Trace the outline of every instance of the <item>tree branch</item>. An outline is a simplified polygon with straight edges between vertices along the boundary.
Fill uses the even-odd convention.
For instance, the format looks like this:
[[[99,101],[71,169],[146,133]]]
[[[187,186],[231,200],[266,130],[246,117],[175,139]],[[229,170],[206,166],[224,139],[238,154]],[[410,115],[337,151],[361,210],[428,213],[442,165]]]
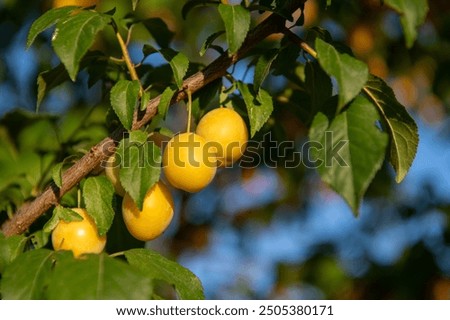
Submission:
[[[85,177],[101,164],[105,160],[114,153],[115,149],[123,134],[123,129],[117,129],[112,134],[90,149],[90,151],[79,160],[63,174],[62,181],[62,187],[58,188],[53,182],[35,199],[31,202],[24,204],[11,219],[5,222],[2,226],[2,232],[7,236],[24,233],[33,222],[54,205],[56,205],[63,195],[69,191]],[[228,68],[235,63],[244,57],[246,53],[256,45],[262,41],[271,34],[283,32],[285,25],[285,20],[276,14],[272,14],[249,33],[241,48],[237,53],[230,56],[226,52],[214,61],[203,70],[194,74],[185,80],[183,84],[183,89],[178,91],[174,96],[171,102],[173,104],[187,98],[187,89],[193,93],[226,74]],[[141,128],[148,123],[157,112],[157,108],[159,104],[161,96],[150,100],[145,111],[141,113],[135,112],[132,129],[136,130]],[[294,12],[298,8],[303,1],[290,1],[289,6],[290,12]]]

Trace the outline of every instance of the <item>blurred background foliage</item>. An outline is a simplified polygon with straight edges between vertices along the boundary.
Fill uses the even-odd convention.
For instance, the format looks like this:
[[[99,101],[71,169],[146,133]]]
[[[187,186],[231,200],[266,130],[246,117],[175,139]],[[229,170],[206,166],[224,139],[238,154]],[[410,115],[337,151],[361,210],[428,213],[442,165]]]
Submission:
[[[220,171],[213,184],[198,194],[189,195],[173,190],[177,209],[176,218],[164,236],[146,245],[176,260],[193,271],[202,280],[207,298],[224,299],[256,298],[283,299],[312,299],[321,298],[344,299],[450,299],[450,137],[448,109],[450,102],[450,2],[443,0],[432,0],[426,23],[420,27],[418,40],[410,50],[406,49],[398,15],[377,0],[334,0],[329,8],[324,0],[308,0],[305,9],[305,26],[292,29],[305,38],[310,27],[326,28],[335,40],[347,44],[358,58],[366,62],[372,73],[385,79],[418,123],[421,138],[417,157],[406,179],[399,185],[395,184],[392,169],[386,164],[373,182],[363,204],[360,216],[355,218],[343,200],[321,183],[316,172],[302,165],[284,169],[283,161],[299,152],[306,141],[307,127],[303,117],[284,98],[290,94],[291,84],[273,74],[263,85],[273,95],[276,107],[272,118],[256,137],[258,149],[265,162],[255,167],[240,167]],[[51,32],[44,33],[30,50],[25,50],[26,35],[32,22],[53,5],[50,1],[0,0],[0,223],[25,201],[37,195],[51,179],[52,166],[70,155],[75,159],[108,134],[105,116],[108,111],[107,82],[89,87],[87,71],[81,72],[76,83],[64,82],[43,99],[39,114],[35,114],[38,74],[60,63],[50,48]],[[223,28],[217,13],[211,6],[191,10],[186,21],[181,18],[182,0],[141,0],[136,13],[142,18],[157,17],[163,19],[173,33],[174,47],[202,66],[217,58],[217,52],[210,50],[201,58],[198,53],[203,42],[209,35]],[[166,81],[169,68],[158,55],[153,55],[142,65],[147,76]],[[142,60],[141,43],[156,43],[145,28],[136,27],[130,45],[133,61]],[[186,115],[184,106],[174,105],[169,112],[167,125],[174,133],[182,129]],[[121,55],[113,34],[105,33],[97,39],[93,49]],[[131,0],[102,1],[99,6],[101,12],[117,7],[116,16],[124,16],[131,10]],[[253,69],[252,59],[240,61],[231,71],[235,78],[251,82]],[[111,231],[116,233],[108,247],[110,251],[126,248],[123,226],[114,226]],[[295,148],[280,155],[271,146],[272,141],[292,141]],[[62,199],[66,205],[76,205],[76,189]],[[274,34],[263,45],[270,48],[281,38]],[[45,215],[35,225],[36,231],[50,215]],[[299,73],[306,58],[301,56],[297,61]],[[288,100],[301,107],[301,98]],[[254,15],[254,25],[264,17]]]

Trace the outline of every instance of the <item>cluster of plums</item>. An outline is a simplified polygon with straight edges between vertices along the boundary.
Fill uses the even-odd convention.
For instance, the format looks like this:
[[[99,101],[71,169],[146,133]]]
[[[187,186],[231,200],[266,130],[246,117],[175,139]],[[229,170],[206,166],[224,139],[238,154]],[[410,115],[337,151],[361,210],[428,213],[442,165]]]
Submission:
[[[245,150],[248,138],[247,126],[241,116],[231,108],[217,108],[205,114],[200,120],[195,132],[188,132],[179,134],[170,139],[163,152],[163,169],[164,175],[169,184],[176,188],[189,192],[197,192],[203,189],[213,180],[218,167],[225,167],[232,164],[241,157]],[[105,168],[105,173],[114,186],[116,193],[123,197],[122,208],[122,213],[125,224],[129,232],[136,238],[143,241],[148,241],[156,238],[161,235],[171,222],[174,211],[174,203],[168,187],[160,180],[148,190],[144,199],[142,210],[139,210],[132,198],[124,189],[120,183],[119,176],[119,166],[112,165]],[[75,208],[74,210],[84,219],[80,221],[60,221],[52,233],[52,243],[55,250],[72,250],[76,257],[86,253],[100,253],[104,249],[106,242],[106,236],[99,236],[96,225],[85,209]]]

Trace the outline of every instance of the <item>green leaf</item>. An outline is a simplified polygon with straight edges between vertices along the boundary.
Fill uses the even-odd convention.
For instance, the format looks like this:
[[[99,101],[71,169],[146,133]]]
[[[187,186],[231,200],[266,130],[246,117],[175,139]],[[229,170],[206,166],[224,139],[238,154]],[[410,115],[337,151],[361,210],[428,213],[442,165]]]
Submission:
[[[95,255],[88,255],[83,259],[79,259],[73,258],[71,254],[63,253],[58,253],[58,259],[48,287],[47,298],[53,300],[59,299],[70,300],[104,300],[111,299],[115,300],[136,299],[149,299],[151,295],[152,289],[149,279],[143,275],[137,270],[131,267],[124,262],[117,259],[111,258],[105,254]]]
[[[57,138],[57,134],[54,123],[49,119],[42,118],[34,122],[34,123],[27,126],[19,133],[17,138],[21,152],[29,152],[33,151],[42,152],[49,152],[54,151],[56,152],[60,150],[60,146],[59,142]]]
[[[249,30],[250,26],[251,19],[250,12],[242,6],[238,5],[227,5],[221,4],[218,6],[218,10],[225,25],[226,32],[226,36],[229,49],[229,54],[231,55],[237,52],[241,46],[245,39]]]
[[[138,3],[139,5],[140,0],[131,0],[132,4],[132,10],[135,11],[137,7]]]
[[[144,44],[143,49],[142,47],[142,52],[145,58],[153,54],[158,52],[158,50],[153,46],[148,44]]]
[[[386,149],[388,142],[388,135],[376,126],[380,119],[377,109],[364,96],[358,96],[351,104],[348,109],[337,116],[330,122],[324,114],[318,113],[314,119],[310,129],[309,136],[311,147],[311,154],[314,160],[313,164],[317,168],[322,180],[328,184],[345,199],[353,211],[357,216],[361,200],[370,183],[381,166],[385,157]]]
[[[37,83],[38,87],[36,110],[37,113],[41,104],[46,95],[54,88],[71,79],[66,69],[63,64],[58,64],[57,66],[49,70],[42,72],[38,75]],[[99,72],[99,68],[104,68],[104,65],[106,65],[104,55],[96,51],[94,52],[88,52],[83,58],[80,63],[80,69],[87,68],[90,75],[88,86],[91,87],[96,81],[100,80],[103,74]],[[95,75],[91,76],[93,72]]]
[[[111,18],[95,11],[88,10],[84,10],[74,15],[68,16],[68,18],[58,22],[52,39],[53,46],[56,53],[66,68],[72,81],[74,81],[78,72],[81,59],[92,45],[98,32],[104,29],[104,28],[109,22]]]
[[[120,158],[120,169],[119,174],[121,184],[134,201],[141,211],[143,206],[143,201],[147,192],[159,179],[161,171],[161,151],[153,142],[147,141],[147,134],[141,131],[131,131],[129,137],[121,141],[115,155]]]
[[[52,178],[56,185],[60,188],[61,188],[62,184],[62,171],[64,163],[65,162],[60,162],[53,167],[52,172]]]
[[[328,75],[336,78],[339,88],[339,95],[338,112],[349,102],[356,97],[364,86],[369,76],[368,68],[366,64],[354,58],[347,54],[341,54],[331,45],[316,37],[316,48],[318,55],[318,59],[321,66]]]
[[[332,84],[331,79],[320,67],[316,60],[312,62],[307,62],[305,66],[305,87],[310,97],[310,104],[311,108],[309,113],[310,115],[308,122],[312,120],[312,119],[319,110],[321,110],[325,103],[331,98],[332,94]]]
[[[170,105],[170,103],[176,91],[176,89],[169,86],[162,92],[160,101],[158,105],[158,113],[165,119],[166,116]]]
[[[28,34],[26,47],[29,48],[32,44],[38,35],[58,22],[59,20],[69,16],[73,10],[78,8],[75,6],[66,6],[68,7],[55,8],[45,12],[42,16],[35,20],[31,26]]]
[[[274,75],[284,75],[290,79],[291,79],[297,65],[297,60],[300,54],[301,50],[299,46],[293,43],[289,43],[285,46],[281,47],[277,57],[273,64],[274,69],[273,72]]]
[[[18,256],[12,263],[7,266],[5,271],[2,276],[1,289],[1,294],[3,299],[14,300],[19,300],[44,299],[44,291],[49,282],[49,277],[51,272],[54,253],[55,252],[47,249],[39,249],[25,252],[25,253]]]
[[[167,26],[165,22],[160,18],[150,18],[143,21],[143,24],[153,37],[156,42],[161,48],[165,48],[169,47],[170,43],[175,35]]]
[[[83,198],[86,206],[86,210],[96,223],[99,235],[102,236],[108,231],[113,221],[115,213],[113,208],[114,194],[114,188],[113,186],[106,176],[98,176],[94,177],[89,177],[85,182],[83,186]]]
[[[241,93],[245,103],[247,110],[249,118],[250,124],[251,137],[253,137],[257,131],[259,131],[269,118],[273,110],[273,103],[272,98],[269,93],[261,88],[259,91],[258,97],[252,94],[253,89],[251,85],[248,85],[238,81],[238,88]]]
[[[253,83],[255,92],[259,92],[259,90],[263,82],[269,73],[271,66],[273,62],[277,57],[279,52],[279,49],[270,49],[272,50],[268,50],[265,54],[260,56],[257,61],[255,68],[254,79]]]
[[[133,120],[133,115],[137,105],[139,98],[140,85],[137,80],[132,81],[126,80],[120,80],[115,84],[111,90],[110,97],[110,102],[112,107],[125,129],[130,130],[132,126]]]
[[[369,99],[379,110],[383,117],[390,134],[390,161],[396,172],[396,181],[401,182],[406,175],[414,160],[416,154],[419,141],[418,129],[415,122],[408,113],[403,105],[398,102],[392,89],[381,79],[375,76],[371,76],[364,90]]]
[[[221,31],[214,33],[209,36],[202,45],[201,50],[200,48],[199,54],[200,56],[204,56],[207,50],[211,47],[213,47],[213,42],[220,36],[225,33],[224,31]],[[219,51],[221,50],[222,52],[219,53],[223,53],[223,50],[221,47],[215,46],[214,47],[215,49],[220,48]]]
[[[59,64],[58,66],[50,70],[42,72],[38,75],[37,82],[38,88],[37,97],[36,112],[38,112],[41,104],[44,98],[48,93],[52,89],[60,85],[64,82],[70,79],[69,75],[63,64]]]
[[[77,221],[81,221],[83,218],[76,212],[68,208],[66,208],[60,205],[56,205],[54,209],[52,215],[52,216],[43,227],[43,231],[48,233],[52,231],[57,225],[60,220],[62,220],[66,222]]]
[[[50,233],[43,230],[39,230],[30,235],[30,240],[33,246],[33,249],[38,249],[42,248],[48,244],[49,240]]]
[[[201,117],[203,112],[208,109],[208,107],[211,103],[218,95],[222,87],[223,83],[221,78],[220,78],[210,83],[192,95],[192,116],[197,120]]]
[[[144,91],[141,97],[140,104],[140,110],[142,111],[146,110],[148,104],[151,99],[151,95],[150,92],[148,92]]]
[[[162,135],[167,137],[172,138],[172,137],[176,135],[175,134],[173,131],[166,127],[161,127],[158,132]]]
[[[14,259],[22,253],[26,244],[27,240],[26,236],[21,235],[17,235],[11,236],[7,238],[0,232],[0,274],[3,273],[7,265],[14,261]]]
[[[174,51],[174,50],[169,48],[165,48],[160,51],[165,60],[168,61],[173,72],[174,77],[177,87],[181,90],[183,83],[183,79],[188,69],[189,65],[189,60],[183,53]]]
[[[331,35],[329,31],[321,27],[317,26],[316,26],[309,29],[308,30],[305,41],[309,43],[314,43],[316,38],[319,38],[328,43],[331,43],[333,40]]]
[[[174,285],[178,294],[181,299],[197,300],[204,299],[203,288],[200,281],[192,272],[175,262],[171,261],[154,251],[147,249],[133,249],[125,252],[125,256],[128,262],[152,279],[162,280]]]
[[[401,0],[385,0],[386,4],[391,7],[398,12],[401,16],[400,20],[403,27],[407,47],[411,48],[415,41],[417,37],[417,29],[420,25],[424,23],[426,17],[429,9],[428,2],[427,0],[411,0],[407,1]]]

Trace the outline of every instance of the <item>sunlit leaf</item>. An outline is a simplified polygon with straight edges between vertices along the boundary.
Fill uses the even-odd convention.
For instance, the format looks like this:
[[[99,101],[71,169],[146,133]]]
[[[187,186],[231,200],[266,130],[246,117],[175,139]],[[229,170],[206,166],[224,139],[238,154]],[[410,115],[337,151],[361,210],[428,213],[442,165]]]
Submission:
[[[27,239],[24,235],[17,235],[11,236],[6,238],[1,232],[0,234],[0,274],[3,272],[7,265],[11,263],[17,256],[23,252]]]
[[[48,241],[49,243],[50,233],[48,232],[43,231],[45,230],[39,230],[30,235],[29,239],[33,247],[33,249],[38,249],[42,248],[47,245]]]
[[[258,92],[263,82],[269,73],[272,64],[278,55],[279,51],[278,49],[272,49],[267,52],[259,57],[256,64],[255,68],[254,79],[253,84],[255,92]]]
[[[129,137],[121,141],[115,155],[120,159],[120,169],[119,173],[121,184],[134,201],[139,208],[142,209],[144,199],[147,192],[159,179],[161,170],[161,151],[153,142],[147,141],[147,133],[140,131],[132,131]]]
[[[30,28],[27,39],[27,43],[26,45],[28,49],[37,37],[37,35],[56,24],[59,20],[69,16],[73,10],[77,8],[76,6],[65,6],[67,7],[55,8],[47,11],[37,19],[33,23]]]
[[[253,89],[251,85],[248,85],[238,81],[238,87],[240,91],[245,102],[249,118],[250,123],[250,127],[251,137],[253,137],[257,131],[259,131],[263,125],[267,122],[273,110],[273,103],[272,98],[268,92],[262,89],[259,90],[259,94],[256,96],[252,93]]]
[[[104,300],[111,299],[115,300],[136,299],[149,299],[152,291],[150,280],[137,270],[124,262],[117,259],[111,258],[105,254],[95,255],[88,255],[81,259],[76,259],[70,253],[67,252],[58,254],[56,263],[48,287],[47,298],[52,300],[56,299],[73,300],[81,299],[86,300]]]
[[[60,220],[62,220],[66,222],[76,221],[80,221],[83,219],[78,213],[74,211],[69,208],[66,208],[60,205],[56,205],[54,209],[51,217],[44,226],[43,229],[44,232],[50,232],[56,227]]]
[[[229,55],[236,53],[239,49],[244,41],[246,37],[250,27],[251,16],[249,11],[243,7],[239,5],[230,5],[220,4],[218,8],[220,14],[225,25],[226,35],[228,45]]]
[[[168,61],[173,72],[175,82],[178,88],[181,89],[183,84],[183,79],[188,69],[189,65],[189,60],[183,53],[174,51],[173,49],[167,48],[160,51],[166,61]]]
[[[113,208],[114,194],[114,187],[106,176],[97,176],[95,177],[89,177],[85,182],[83,186],[83,197],[88,214],[93,218],[97,226],[99,235],[102,236],[108,231],[113,221],[115,212]]]
[[[381,79],[375,76],[371,76],[365,88],[365,92],[372,103],[376,105],[382,115],[390,134],[390,161],[396,172],[396,181],[401,182],[406,175],[414,160],[416,154],[419,141],[418,129],[415,122],[408,113],[403,105],[398,102],[392,89]]]
[[[330,121],[323,113],[318,113],[314,119],[310,129],[309,136],[314,167],[318,170],[322,180],[329,184],[333,189],[343,197],[357,216],[360,204],[363,196],[373,178],[383,163],[388,143],[388,134],[381,131],[377,124],[380,120],[378,111],[369,100],[362,96],[358,96],[346,110]]]
[[[176,291],[181,299],[187,299],[191,300],[196,299],[204,299],[203,288],[200,281],[192,272],[175,262],[171,261],[154,251],[147,249],[133,249],[125,252],[125,257],[129,263],[151,279],[155,279],[162,280],[175,286]]]
[[[365,84],[369,75],[368,68],[366,64],[354,58],[347,54],[340,54],[333,46],[318,38],[316,38],[316,48],[318,55],[318,59],[321,66],[328,75],[335,77],[339,87],[339,95],[338,112],[349,102],[357,96]]]
[[[140,110],[142,111],[146,110],[147,107],[150,100],[151,100],[151,96],[150,92],[146,91],[144,91],[141,97],[140,104]]]
[[[170,105],[170,103],[176,91],[176,89],[169,86],[162,92],[160,101],[158,105],[158,113],[165,119],[166,116]]]
[[[92,45],[98,32],[102,30],[109,22],[111,18],[107,16],[91,10],[84,10],[74,15],[72,15],[68,18],[58,22],[52,39],[53,46],[56,53],[66,68],[73,82],[74,81],[78,72],[81,59]]]
[[[40,299],[44,299],[44,291],[49,283],[49,277],[51,272],[54,253],[55,252],[47,249],[40,249],[36,250],[32,250],[20,255],[10,264],[6,268],[6,269],[2,275],[1,288],[1,294],[3,299],[21,300]]]
[[[64,163],[65,162],[60,162],[53,167],[52,172],[52,178],[56,185],[60,188],[61,188],[62,184],[62,170]]]
[[[111,106],[115,112],[125,129],[130,130],[132,126],[133,122],[133,115],[136,108],[139,97],[140,86],[138,81],[120,80],[115,84],[111,90],[110,97]]]

